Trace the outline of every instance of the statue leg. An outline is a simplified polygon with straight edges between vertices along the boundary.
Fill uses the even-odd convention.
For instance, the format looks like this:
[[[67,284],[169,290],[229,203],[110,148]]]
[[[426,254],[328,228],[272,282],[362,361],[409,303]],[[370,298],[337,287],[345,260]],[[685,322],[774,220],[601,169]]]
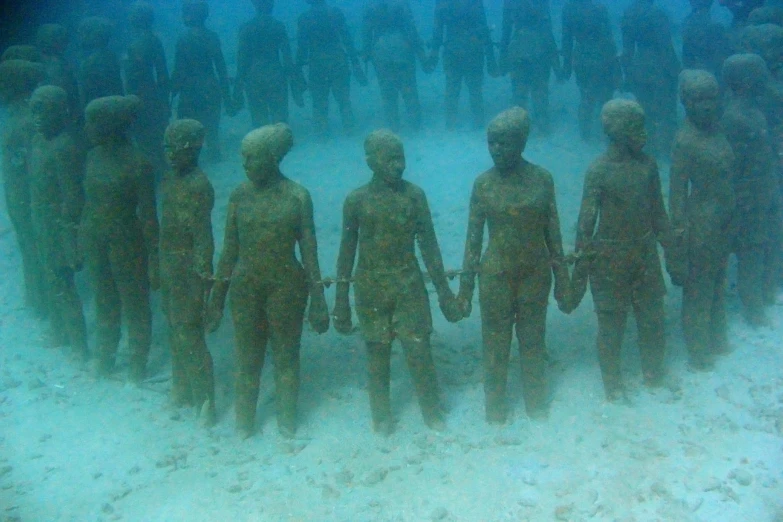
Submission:
[[[351,75],[347,64],[334,64],[331,85],[332,92],[340,112],[344,131],[351,132],[355,126],[355,119],[350,96],[350,85]]]
[[[526,70],[518,65],[515,65],[510,71],[512,98],[512,104],[529,110],[528,96],[530,89],[530,80]]]
[[[531,94],[534,118],[535,123],[541,131],[545,133],[549,131],[550,125],[549,102],[549,79],[550,73],[548,64],[530,64],[531,84]]]
[[[390,129],[394,131],[398,130],[400,126],[398,100],[398,92],[397,81],[395,77],[396,72],[385,67],[376,67],[377,78],[382,99],[382,103],[386,122]]]
[[[175,407],[190,406],[194,405],[194,395],[190,385],[186,368],[186,353],[189,348],[189,343],[194,340],[188,335],[188,329],[187,325],[170,321],[169,322],[169,339],[171,355],[172,373],[171,402]]]
[[[683,287],[682,318],[683,329],[689,354],[689,365],[693,368],[699,370],[706,370],[711,368],[714,363],[710,340],[711,328],[711,320],[713,312],[712,305],[715,294],[715,271],[709,260],[697,259],[690,259],[687,279]]]
[[[34,314],[44,319],[48,311],[46,285],[44,269],[36,241],[36,236],[31,217],[29,195],[29,189],[26,183],[21,187],[15,188],[13,183],[5,183],[6,197],[6,208],[15,233],[21,256],[24,285],[25,306],[31,308]]]
[[[414,129],[419,129],[421,126],[421,111],[416,74],[415,62],[411,62],[405,64],[400,70],[400,81],[401,79],[400,92],[401,96],[405,104],[410,126]]]
[[[402,345],[404,350],[407,364],[412,377],[423,418],[428,427],[437,431],[445,430],[445,424],[441,407],[437,377],[431,350],[429,335],[425,336],[413,336],[401,338]]]
[[[121,334],[121,304],[120,295],[115,282],[108,254],[108,244],[88,244],[87,257],[89,274],[95,297],[96,331],[96,347],[97,357],[95,369],[98,376],[106,376],[114,369],[117,349]]]
[[[580,135],[583,141],[589,142],[592,137],[593,123],[593,116],[597,102],[594,89],[586,86],[580,89],[580,101],[578,111],[578,120]]]
[[[444,101],[446,125],[446,129],[454,129],[457,121],[458,105],[462,81],[462,76],[459,69],[453,64],[448,65],[444,64],[445,86]]]
[[[275,367],[277,418],[279,432],[286,437],[291,438],[295,435],[297,424],[297,406],[300,383],[300,345],[308,293],[304,277],[302,274],[298,281],[289,279],[285,287],[277,290],[267,301],[267,309]]]
[[[638,332],[638,342],[642,369],[645,386],[661,386],[665,372],[664,366],[665,360],[665,332],[663,296],[638,300],[634,300],[634,311]],[[709,303],[704,303],[706,309]]]
[[[469,96],[469,100],[472,117],[472,121],[474,129],[480,129],[484,127],[485,121],[485,116],[483,94],[483,68],[470,69],[464,75],[465,81]]]
[[[729,352],[730,348],[728,340],[728,332],[726,310],[726,286],[728,257],[724,255],[715,261],[715,268],[713,275],[712,299],[710,305],[711,312],[709,330],[711,351],[717,355],[725,354]]]
[[[193,323],[181,323],[172,325],[172,329],[179,344],[176,348],[181,362],[185,389],[188,394],[189,403],[199,408],[202,425],[211,426],[215,424],[216,420],[212,356],[207,348],[204,336],[204,325],[198,321]],[[172,353],[176,350],[172,342]]]
[[[323,135],[328,133],[329,95],[330,89],[328,73],[324,70],[325,64],[311,64],[310,67],[309,81],[308,86],[310,90],[312,100],[313,120],[316,132]]]
[[[623,309],[616,310],[598,310],[598,333],[597,342],[599,363],[603,381],[606,398],[611,402],[624,398],[624,387],[622,382],[620,358],[622,344],[627,316],[627,311]]]
[[[391,342],[367,342],[368,376],[368,388],[374,432],[388,436],[393,430],[394,424],[391,413],[390,400],[390,374]]]
[[[269,327],[264,301],[266,296],[253,294],[261,292],[247,282],[232,280],[231,297],[231,310],[235,331],[236,361],[235,400],[236,430],[241,439],[249,438],[255,432],[255,417],[259,393],[260,378],[264,363]]]
[[[86,361],[88,357],[87,335],[82,303],[75,284],[73,269],[63,267],[58,270],[56,274],[57,287],[55,296],[59,315],[65,325],[65,330],[70,343],[72,356],[79,361]]]
[[[486,420],[490,423],[501,424],[505,422],[507,417],[506,388],[508,366],[515,312],[513,298],[507,275],[481,275],[479,282],[479,298],[481,313],[483,352],[484,380]]]
[[[536,418],[548,416],[548,393],[545,339],[547,305],[536,303],[521,303],[517,310],[516,333],[518,339],[522,372],[522,383],[524,399],[528,416]]]
[[[738,292],[743,305],[743,314],[746,321],[752,326],[762,326],[768,323],[764,308],[762,291],[764,267],[764,250],[762,246],[752,246],[741,249],[736,253],[738,261],[737,274],[737,282]]]
[[[141,382],[145,376],[147,361],[151,346],[152,330],[152,317],[150,305],[150,292],[147,268],[148,259],[141,234],[134,238],[127,238],[112,245],[111,264],[122,303],[127,330],[130,355],[129,370],[129,379],[133,382]]]

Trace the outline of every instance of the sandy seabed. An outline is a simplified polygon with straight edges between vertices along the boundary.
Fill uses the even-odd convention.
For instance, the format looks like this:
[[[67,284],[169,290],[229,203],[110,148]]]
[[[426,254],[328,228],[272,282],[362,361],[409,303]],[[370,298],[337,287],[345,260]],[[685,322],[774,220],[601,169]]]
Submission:
[[[5,212],[1,212],[0,269],[5,276],[0,286],[0,520],[15,521],[427,521],[525,521],[783,521],[783,307],[770,310],[773,327],[752,331],[739,320],[736,292],[730,288],[730,337],[734,349],[709,373],[688,372],[679,319],[680,291],[671,287],[667,296],[668,380],[664,388],[650,391],[642,386],[632,320],[629,325],[623,363],[632,405],[615,405],[604,402],[594,343],[596,324],[590,297],[568,318],[551,306],[547,336],[553,394],[549,420],[531,421],[524,414],[517,355],[513,355],[509,380],[510,422],[500,429],[484,423],[479,314],[454,325],[448,324],[434,306],[433,348],[448,417],[446,433],[431,432],[423,425],[399,346],[393,351],[392,406],[400,421],[395,435],[384,439],[371,433],[365,382],[365,358],[360,334],[343,337],[332,331],[320,337],[306,330],[303,340],[299,431],[295,440],[281,439],[275,427],[271,359],[263,372],[257,436],[243,442],[234,435],[232,329],[229,321],[207,341],[215,357],[219,424],[211,430],[200,429],[191,410],[172,410],[167,403],[169,365],[165,327],[157,312],[149,381],[139,388],[123,383],[127,354],[123,340],[117,379],[98,381],[69,362],[64,352],[43,347],[43,328],[22,308],[19,257]],[[447,268],[457,268],[461,262],[470,189],[474,177],[490,165],[482,132],[443,133],[432,130],[404,137],[408,162],[406,177],[426,190]],[[341,204],[346,194],[369,179],[359,136],[325,142],[304,138],[282,164],[285,174],[309,188],[314,200],[322,273],[333,276],[340,235]],[[583,145],[567,130],[544,141],[534,137],[525,155],[553,172],[567,252],[572,248],[584,170],[599,148]],[[222,241],[227,197],[244,175],[234,154],[225,163],[204,167],[215,185],[217,202],[213,217],[218,247]],[[94,316],[87,286],[82,286],[92,341]],[[244,131],[227,124],[227,140],[235,143]]]

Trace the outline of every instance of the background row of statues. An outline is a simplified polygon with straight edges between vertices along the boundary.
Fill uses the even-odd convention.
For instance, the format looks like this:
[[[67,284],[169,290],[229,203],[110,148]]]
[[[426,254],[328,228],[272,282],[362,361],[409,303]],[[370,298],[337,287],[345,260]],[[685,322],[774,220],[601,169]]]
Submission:
[[[479,280],[487,421],[501,423],[506,419],[506,379],[512,335],[516,332],[520,349],[525,403],[529,416],[547,415],[545,322],[551,288],[561,310],[568,313],[580,303],[589,282],[598,318],[598,353],[607,399],[624,399],[619,360],[627,314],[635,313],[645,384],[658,387],[664,380],[664,281],[656,245],[662,245],[673,282],[684,286],[683,321],[692,369],[710,369],[718,355],[726,352],[725,286],[727,257],[733,250],[739,259],[739,288],[747,319],[754,325],[765,324],[764,310],[780,284],[780,188],[773,147],[760,97],[771,79],[763,58],[752,53],[729,56],[721,68],[730,101],[721,117],[721,88],[712,73],[688,70],[680,74],[680,97],[688,115],[673,148],[670,218],[665,210],[656,160],[643,151],[647,141],[645,112],[637,102],[618,98],[604,104],[600,119],[609,144],[586,173],[574,255],[564,256],[552,175],[523,157],[532,122],[523,108],[512,108],[493,119],[486,134],[493,167],[476,178],[470,200],[470,217],[458,294],[450,290],[426,197],[420,188],[402,179],[406,161],[402,141],[390,131],[373,131],[365,141],[366,160],[374,175],[368,184],[350,193],[345,201],[332,324],[341,333],[351,332],[350,284],[354,285],[356,312],[368,350],[370,398],[374,429],[387,434],[394,425],[389,403],[390,347],[396,337],[402,342],[425,421],[431,428],[443,429],[444,421],[429,341],[431,322],[428,297],[414,251],[417,243],[446,319],[455,322],[471,314],[476,276]],[[193,119],[176,120],[166,128],[163,147],[172,170],[161,186],[161,219],[157,216],[153,166],[130,137],[143,103],[137,96],[108,96],[91,100],[84,113],[85,130],[92,146],[86,153],[73,129],[69,93],[57,85],[38,86],[47,74],[43,65],[19,58],[0,62],[0,94],[9,111],[2,156],[8,206],[22,248],[28,306],[50,321],[52,343],[69,345],[78,360],[89,358],[83,314],[73,275],[84,266],[95,293],[97,334],[93,365],[97,376],[113,373],[122,322],[127,326],[131,381],[143,381],[151,339],[150,291],[160,288],[171,339],[174,404],[195,404],[207,425],[216,421],[212,364],[204,332],[219,327],[229,290],[237,357],[236,398],[237,427],[243,437],[253,433],[260,375],[267,345],[274,351],[279,428],[286,436],[295,433],[300,347],[305,312],[314,331],[325,333],[330,322],[318,260],[312,204],[308,190],[282,175],[280,164],[294,143],[292,130],[285,124],[264,125],[245,136],[240,149],[248,181],[235,189],[229,200],[223,248],[214,276],[211,214],[215,193],[197,161],[207,135],[206,126]],[[482,253],[484,229],[489,231],[487,249]]]
[[[151,5],[139,2],[131,6],[128,19],[134,34],[125,54],[124,83],[119,60],[110,47],[113,23],[97,16],[83,19],[77,32],[84,57],[75,75],[64,57],[69,38],[64,28],[50,23],[41,27],[36,41],[51,82],[67,90],[73,114],[80,114],[90,100],[107,95],[137,94],[143,106],[133,132],[139,145],[163,171],[162,138],[175,99],[177,118],[195,118],[207,128],[207,151],[213,158],[220,158],[219,122],[223,108],[232,116],[247,105],[254,129],[268,123],[288,121],[289,94],[302,107],[307,88],[311,94],[314,125],[319,133],[327,133],[330,96],[334,98],[347,131],[356,124],[350,98],[351,76],[362,86],[368,82],[364,63],[372,63],[377,77],[387,128],[400,128],[399,99],[405,103],[411,127],[420,127],[421,114],[416,75],[417,61],[425,72],[433,72],[442,55],[447,128],[456,126],[458,101],[463,83],[468,92],[474,127],[484,127],[483,76],[510,75],[513,105],[530,108],[538,128],[545,132],[550,126],[548,91],[550,75],[564,81],[574,75],[580,91],[579,128],[583,139],[591,140],[599,108],[619,89],[632,92],[647,114],[650,149],[657,154],[668,155],[676,126],[676,86],[681,64],[673,45],[671,23],[665,10],[650,0],[635,0],[621,18],[622,53],[618,53],[607,7],[592,0],[568,0],[563,7],[560,51],[555,40],[548,1],[503,0],[500,43],[493,43],[482,0],[437,0],[434,16],[433,36],[428,49],[417,30],[408,0],[373,0],[363,12],[360,50],[356,48],[343,11],[320,0],[308,0],[312,7],[298,18],[295,55],[284,24],[272,16],[274,0],[253,0],[258,15],[239,29],[235,76],[232,87],[218,34],[205,26],[210,11],[206,2],[188,0],[182,4],[182,19],[186,29],[177,39],[171,77],[162,43],[153,31],[154,15]],[[731,31],[710,19],[711,0],[691,0],[693,10],[683,25],[682,64],[687,68],[704,68],[719,77],[722,61],[734,52],[755,52],[766,58],[773,73],[777,74],[783,42],[783,10],[761,6],[762,1],[724,2],[733,12],[735,28]]]

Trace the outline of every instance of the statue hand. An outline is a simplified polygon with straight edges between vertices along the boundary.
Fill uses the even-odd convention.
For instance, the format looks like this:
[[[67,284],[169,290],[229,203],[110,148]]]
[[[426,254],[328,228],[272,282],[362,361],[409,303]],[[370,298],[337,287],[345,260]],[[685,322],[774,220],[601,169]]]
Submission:
[[[210,301],[207,307],[205,322],[205,327],[207,332],[211,333],[216,331],[219,327],[223,317],[223,310],[215,305],[214,301]]]
[[[333,327],[340,333],[346,335],[351,333],[353,329],[350,306],[347,303],[343,304],[337,303],[335,306],[333,316]]]
[[[456,297],[450,292],[439,299],[439,305],[444,316],[450,323],[455,323],[462,319],[464,316],[462,308]]]
[[[460,293],[457,298],[457,303],[460,309],[463,318],[466,318],[470,316],[472,311],[472,299],[467,296]]]
[[[329,319],[328,308],[323,295],[311,297],[311,299],[308,314],[308,320],[313,330],[320,334],[325,333],[329,327]]]

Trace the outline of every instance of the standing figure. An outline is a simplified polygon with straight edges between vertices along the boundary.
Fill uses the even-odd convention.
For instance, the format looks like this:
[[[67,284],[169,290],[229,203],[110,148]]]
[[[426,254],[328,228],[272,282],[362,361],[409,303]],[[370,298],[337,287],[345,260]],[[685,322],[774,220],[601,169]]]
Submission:
[[[719,3],[730,11],[733,17],[732,24],[735,28],[739,28],[745,25],[750,14],[755,9],[764,5],[765,0],[720,0]]]
[[[81,302],[74,280],[74,274],[83,267],[77,246],[78,230],[84,199],[82,182],[84,174],[84,152],[72,132],[68,93],[60,87],[48,85],[35,90],[30,100],[30,111],[37,131],[33,139],[30,159],[31,217],[46,284],[46,293],[52,341],[62,341],[71,347],[74,358],[86,362],[88,356],[86,326]]]
[[[476,276],[478,275],[484,361],[484,385],[487,422],[504,423],[507,417],[506,386],[511,341],[515,328],[519,345],[523,393],[527,414],[532,417],[545,417],[548,413],[548,393],[545,336],[547,308],[554,277],[554,295],[561,310],[568,306],[569,275],[564,260],[559,220],[552,176],[548,171],[522,157],[529,136],[530,123],[526,110],[516,107],[503,112],[490,123],[487,133],[488,148],[495,166],[479,176],[474,183],[470,201],[470,210],[463,266],[465,273],[461,278],[458,298],[465,316],[470,314]],[[485,226],[490,231],[486,251],[482,253]]]
[[[317,333],[328,330],[329,318],[318,261],[312,202],[308,191],[282,174],[278,166],[293,145],[293,134],[287,125],[279,123],[251,131],[242,141],[243,164],[249,181],[236,188],[230,196],[223,246],[208,309],[208,329],[213,332],[220,324],[228,290],[231,289],[231,310],[235,331],[237,368],[235,390],[236,429],[241,438],[249,438],[255,430],[255,416],[267,343],[271,343],[274,359],[278,429],[283,436],[293,437],[296,430],[297,403],[300,380],[300,346],[305,310],[309,299],[309,323]],[[294,253],[298,245],[301,263]]]
[[[620,355],[628,313],[632,308],[637,324],[639,350],[644,381],[647,386],[659,386],[664,376],[665,342],[663,297],[666,291],[657,250],[658,241],[668,249],[671,234],[669,220],[664,207],[658,170],[655,160],[643,152],[647,137],[644,111],[637,102],[616,98],[605,105],[601,115],[603,127],[609,141],[608,149],[592,163],[586,174],[577,229],[576,250],[579,260],[574,270],[572,307],[578,305],[585,293],[588,276],[598,321],[598,355],[607,401],[617,401],[625,398],[625,388],[622,381]]]
[[[723,116],[723,128],[736,157],[732,168],[734,189],[737,203],[736,222],[736,235],[734,249],[738,261],[737,278],[738,292],[743,305],[743,314],[747,322],[754,326],[767,325],[768,321],[764,309],[766,304],[773,302],[777,283],[775,276],[777,265],[774,255],[778,250],[774,242],[781,225],[779,218],[780,208],[779,180],[776,175],[774,154],[766,118],[759,105],[758,98],[764,92],[770,74],[762,58],[754,54],[738,54],[728,58],[723,66],[724,82],[731,94]]]
[[[129,378],[133,383],[143,381],[151,342],[150,290],[159,288],[158,231],[152,164],[132,145],[130,129],[139,111],[140,101],[136,96],[111,96],[97,99],[88,104],[85,113],[87,135],[95,146],[87,154],[84,185],[86,198],[82,218],[80,244],[95,295],[97,360],[95,366],[96,376],[106,376],[113,370],[124,316],[130,353]]]
[[[181,119],[190,118],[201,122],[205,128],[205,141],[209,160],[218,161],[222,158],[219,137],[219,126],[222,104],[229,105],[229,82],[220,40],[217,33],[206,28],[205,23],[209,13],[207,2],[187,0],[182,6],[182,15],[186,31],[177,40],[172,78],[171,92],[172,97],[178,96],[177,117]]]
[[[549,111],[549,81],[552,70],[559,77],[561,73],[560,60],[553,32],[550,11],[549,0],[504,0],[503,6],[502,35],[500,45],[500,66],[502,74],[511,73],[512,104],[522,107],[529,107],[528,102],[529,97],[535,124],[542,132],[548,132],[550,124]]]
[[[203,144],[205,133],[203,125],[195,120],[176,120],[165,130],[165,151],[173,172],[164,181],[161,189],[160,258],[161,294],[164,312],[168,321],[172,363],[172,402],[175,406],[194,405],[200,410],[202,424],[212,426],[216,422],[212,357],[205,343],[205,316],[207,300],[212,284],[212,263],[214,250],[211,215],[214,204],[214,190],[206,175],[198,166],[198,158]]]
[[[159,178],[165,170],[165,160],[163,156],[163,135],[170,116],[169,96],[170,84],[165,54],[161,41],[152,29],[154,22],[154,12],[152,6],[145,2],[136,2],[131,8],[129,20],[135,36],[128,48],[125,67],[126,93],[138,96],[142,103],[140,114],[134,124],[133,134],[139,148],[152,162]]]
[[[421,125],[421,112],[416,75],[416,59],[431,73],[422,41],[417,30],[408,0],[371,0],[365,10],[363,20],[363,58],[374,65],[381,93],[386,123],[392,130],[397,130],[400,126],[398,107],[398,98],[402,97],[406,107],[411,128],[418,129]]]
[[[246,96],[253,127],[257,128],[270,123],[284,122],[288,121],[288,108],[289,84],[294,95],[294,99],[299,105],[303,104],[301,96],[304,89],[302,78],[297,75],[293,64],[289,40],[284,24],[271,16],[275,0],[253,0],[258,14],[253,19],[242,26],[239,33],[237,52],[237,76],[234,88],[234,101],[235,109],[241,107],[244,96]]]
[[[635,0],[623,15],[621,22],[623,49],[621,59],[625,75],[626,88],[632,92],[645,112],[652,153],[667,157],[670,153],[672,141],[676,130],[677,82],[680,66],[672,41],[671,20],[664,9],[654,4],[654,0]]]
[[[81,107],[79,99],[79,89],[75,71],[65,56],[69,41],[69,35],[66,28],[58,24],[42,24],[36,32],[36,45],[41,55],[41,60],[46,70],[46,84],[60,87],[66,91],[68,98],[68,109],[71,118],[75,120],[81,119]]]
[[[701,69],[709,72],[719,78],[721,66],[730,53],[730,44],[726,28],[721,24],[712,20],[710,10],[715,0],[690,0],[691,12],[684,20],[682,30],[682,66],[689,69]]]
[[[299,17],[298,24],[297,68],[308,67],[308,84],[312,97],[314,126],[319,134],[328,134],[329,95],[331,93],[337,103],[342,119],[343,127],[347,132],[354,128],[354,117],[350,97],[350,86],[351,70],[360,84],[367,85],[367,79],[361,66],[355,46],[343,13],[339,8],[327,6],[326,0],[307,0],[312,7]]]
[[[720,126],[721,93],[716,79],[711,73],[701,70],[686,70],[680,74],[680,98],[686,112],[686,121],[676,137],[672,152],[669,201],[672,226],[678,236],[667,259],[667,268],[674,282],[683,285],[682,321],[691,367],[701,370],[711,368],[715,357],[728,349],[725,301],[727,263],[730,252],[730,228],[734,213],[735,200],[731,177],[735,156]]]
[[[443,66],[446,83],[444,97],[447,129],[453,129],[456,125],[459,97],[463,82],[468,92],[474,128],[481,128],[484,124],[483,80],[485,62],[489,74],[495,77],[498,73],[493,44],[487,23],[483,0],[438,0],[435,7],[434,30],[430,59],[432,68],[437,62],[442,47],[443,49]]]
[[[0,145],[2,152],[2,177],[8,215],[15,232],[21,255],[24,283],[25,306],[30,308],[38,317],[46,317],[47,310],[45,295],[44,273],[41,264],[31,219],[30,182],[30,151],[34,128],[29,109],[29,98],[36,87],[45,77],[45,68],[40,64],[24,60],[10,59],[0,62],[0,103],[8,112],[2,128],[2,141]]]
[[[370,134],[365,141],[366,160],[373,173],[372,181],[347,195],[343,212],[343,229],[337,271],[338,282],[334,314],[335,328],[344,335],[351,332],[351,313],[349,301],[349,283],[358,246],[359,257],[355,277],[356,309],[368,354],[369,390],[373,427],[376,432],[387,435],[393,431],[394,423],[390,406],[390,384],[391,344],[396,337],[401,341],[425,423],[431,428],[439,431],[445,428],[439,397],[437,378],[431,351],[430,338],[432,323],[428,296],[415,251],[416,242],[436,290],[441,308],[448,319],[454,322],[462,317],[447,280],[426,196],[420,187],[401,179],[406,166],[403,145],[399,138],[389,131],[379,130]]]
[[[579,128],[582,139],[587,141],[592,138],[598,112],[603,105],[612,98],[614,91],[621,85],[622,75],[617,57],[617,51],[606,7],[591,0],[568,0],[563,7],[562,20],[562,29],[563,79],[569,79],[573,70],[580,93],[580,103],[578,113]]]
[[[110,20],[102,17],[94,16],[86,18],[79,24],[78,33],[81,46],[85,56],[81,63],[78,75],[78,80],[81,91],[81,107],[85,108],[92,100],[102,97],[124,94],[120,64],[115,52],[108,47],[114,27]]]

